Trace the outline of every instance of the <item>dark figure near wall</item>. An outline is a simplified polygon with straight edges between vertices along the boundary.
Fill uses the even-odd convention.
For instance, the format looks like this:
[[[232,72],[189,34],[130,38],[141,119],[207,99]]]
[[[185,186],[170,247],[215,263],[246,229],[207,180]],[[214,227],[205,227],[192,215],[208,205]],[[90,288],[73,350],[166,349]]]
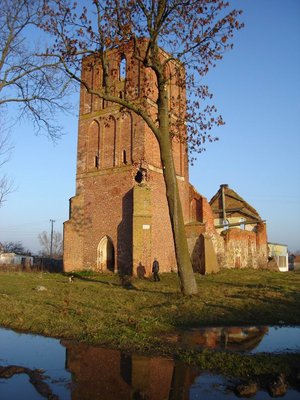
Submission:
[[[137,274],[138,278],[143,279],[144,279],[146,274],[146,270],[144,266],[143,266],[141,262],[139,262],[139,264],[137,268]]]
[[[160,278],[158,273],[159,271],[159,263],[155,257],[154,259],[152,269],[152,270],[154,281],[160,281]]]

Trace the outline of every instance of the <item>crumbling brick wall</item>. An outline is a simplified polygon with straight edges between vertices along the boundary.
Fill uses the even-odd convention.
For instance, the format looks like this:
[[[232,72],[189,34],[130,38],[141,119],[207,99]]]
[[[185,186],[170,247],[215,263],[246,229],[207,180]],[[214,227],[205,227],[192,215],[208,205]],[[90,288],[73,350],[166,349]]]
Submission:
[[[153,133],[141,118],[119,106],[102,100],[95,95],[90,95],[82,84],[80,95],[80,111],[78,137],[76,185],[76,194],[70,201],[70,217],[64,226],[64,262],[65,270],[81,269],[88,268],[102,270],[108,269],[122,273],[135,273],[141,260],[134,259],[134,238],[142,238],[140,243],[148,257],[143,258],[147,275],[151,274],[151,266],[154,256],[159,259],[161,272],[176,270],[175,254],[158,143]],[[157,90],[153,73],[133,57],[133,43],[126,43],[106,54],[109,61],[109,73],[112,93],[120,98],[135,99],[148,110],[150,115],[155,116],[157,111],[156,102]],[[185,221],[189,215],[188,166],[186,147],[182,140],[186,129],[183,125],[182,131],[174,132],[173,147],[174,160]],[[185,90],[175,73],[175,69],[180,71],[180,65],[174,60],[168,63],[170,107],[173,106],[171,118],[174,122],[185,109]],[[89,56],[83,61],[82,78],[91,89],[97,90],[101,89],[103,75],[100,60]],[[147,185],[150,194],[148,219],[151,223],[135,224],[140,216],[134,215],[134,188],[138,185]],[[102,260],[104,252],[114,258],[114,268],[108,268]],[[145,51],[148,43],[141,41],[141,51]],[[121,71],[121,64],[126,66],[125,76]],[[161,50],[162,59],[169,56]],[[175,98],[183,99],[175,106]],[[133,232],[135,228],[143,232]]]
[[[173,240],[158,142],[153,133],[144,121],[136,115],[115,104],[109,103],[89,93],[82,84],[80,95],[80,111],[78,137],[76,185],[76,194],[70,201],[70,219],[64,223],[64,270],[89,268],[124,273],[136,273],[138,266],[143,263],[147,275],[151,275],[151,265],[154,257],[159,258],[161,273],[177,270]],[[199,264],[202,256],[201,243],[206,241],[215,253],[220,266],[242,268],[249,265],[255,268],[263,263],[267,256],[266,238],[266,228],[262,221],[257,224],[257,231],[233,229],[220,233],[224,227],[216,228],[216,220],[222,218],[220,198],[215,197],[214,205],[217,211],[215,216],[212,205],[189,184],[188,163],[186,148],[186,127],[179,123],[186,110],[186,97],[182,67],[174,59],[167,63],[166,74],[170,78],[167,88],[169,96],[170,120],[172,127],[172,147],[189,248],[194,262]],[[157,90],[153,71],[146,68],[133,56],[133,44],[129,42],[124,44],[108,53],[109,65],[109,73],[112,93],[122,99],[137,99],[140,105],[146,108],[151,116],[156,118],[157,108],[156,104]],[[82,77],[93,90],[101,88],[103,76],[100,61],[94,57],[88,57],[83,62]],[[260,221],[257,212],[225,185],[221,185],[228,195],[227,206],[232,209],[239,207],[248,207],[248,214]],[[144,216],[135,213],[136,206],[134,192],[137,185],[146,185],[149,190],[146,201],[148,208]],[[113,259],[110,265],[102,259],[105,252]],[[141,52],[146,50],[147,42],[142,40]],[[122,75],[120,66],[125,64],[126,68],[125,76]],[[161,49],[160,56],[165,59],[169,56]],[[233,210],[230,217],[239,218]],[[143,246],[137,252],[135,246]],[[147,257],[142,256],[144,249]]]
[[[224,249],[224,267],[231,268],[259,268],[264,266],[267,260],[266,247],[266,242],[262,238],[265,234],[265,230],[261,225],[262,232],[253,232],[244,230],[237,228],[233,228],[223,231],[221,235],[224,239],[225,248]]]

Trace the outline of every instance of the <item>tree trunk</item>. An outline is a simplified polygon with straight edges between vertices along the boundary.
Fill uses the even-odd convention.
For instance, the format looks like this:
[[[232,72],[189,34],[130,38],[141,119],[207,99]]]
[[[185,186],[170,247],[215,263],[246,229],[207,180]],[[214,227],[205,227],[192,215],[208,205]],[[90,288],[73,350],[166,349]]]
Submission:
[[[159,141],[163,173],[166,189],[166,193],[173,236],[179,277],[181,285],[181,291],[186,295],[191,295],[196,294],[198,290],[196,283],[188,248],[185,230],[183,215],[176,174],[174,164],[171,141],[169,135],[169,131],[165,132],[161,131],[161,137]]]
[[[158,93],[157,106],[159,126],[159,134],[157,137],[159,143],[161,159],[166,190],[166,194],[168,205],[170,219],[173,235],[179,279],[180,279],[182,293],[186,295],[191,295],[196,294],[198,290],[193,270],[186,237],[182,208],[174,163],[171,138],[170,135],[169,112],[169,99],[165,81],[161,66],[156,69],[158,84]],[[157,65],[159,65],[159,57],[156,58]]]

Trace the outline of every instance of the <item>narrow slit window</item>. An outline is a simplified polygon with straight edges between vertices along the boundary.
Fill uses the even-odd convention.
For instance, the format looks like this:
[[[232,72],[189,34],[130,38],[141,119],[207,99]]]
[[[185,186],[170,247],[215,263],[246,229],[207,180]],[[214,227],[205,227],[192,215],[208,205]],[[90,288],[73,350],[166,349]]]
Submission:
[[[123,164],[127,164],[127,159],[126,150],[123,150]]]
[[[126,72],[127,64],[126,59],[124,55],[122,55],[119,67],[119,77],[120,81],[125,80],[126,78]]]
[[[98,170],[99,166],[99,155],[96,155],[95,158],[95,166]]]

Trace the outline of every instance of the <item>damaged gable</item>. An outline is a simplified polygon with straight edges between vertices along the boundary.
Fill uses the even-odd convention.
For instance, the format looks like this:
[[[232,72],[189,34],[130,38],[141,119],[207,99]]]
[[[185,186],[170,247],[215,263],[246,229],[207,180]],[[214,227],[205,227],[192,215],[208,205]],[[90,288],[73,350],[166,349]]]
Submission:
[[[209,203],[212,209],[214,217],[214,224],[217,229],[227,229],[230,227],[239,227],[248,230],[253,230],[258,222],[263,222],[259,214],[255,209],[233,190],[223,183],[218,191],[212,198]]]

